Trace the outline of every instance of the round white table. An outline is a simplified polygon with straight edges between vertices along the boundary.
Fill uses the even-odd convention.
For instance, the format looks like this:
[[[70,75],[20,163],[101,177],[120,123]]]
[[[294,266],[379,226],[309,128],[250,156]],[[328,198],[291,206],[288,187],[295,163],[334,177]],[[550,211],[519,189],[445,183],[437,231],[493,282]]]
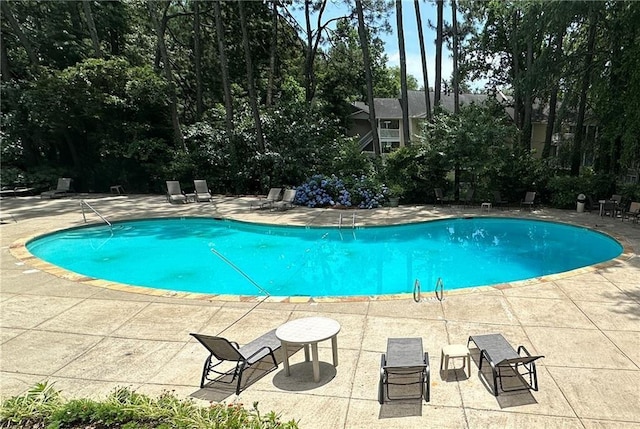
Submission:
[[[317,343],[331,338],[333,357],[333,364],[335,368],[338,364],[337,343],[337,335],[341,328],[340,324],[335,320],[324,317],[307,317],[293,320],[282,325],[276,331],[276,337],[281,341],[283,352],[283,363],[286,377],[290,375],[288,356],[288,345],[303,345],[305,353],[305,361],[309,361],[309,346],[311,346],[314,381],[318,383],[320,379]]]

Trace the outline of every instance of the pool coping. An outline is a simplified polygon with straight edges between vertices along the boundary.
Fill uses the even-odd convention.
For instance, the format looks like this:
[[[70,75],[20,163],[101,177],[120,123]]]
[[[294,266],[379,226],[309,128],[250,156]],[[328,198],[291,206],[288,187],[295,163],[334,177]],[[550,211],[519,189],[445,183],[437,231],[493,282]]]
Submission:
[[[169,297],[211,302],[260,302],[300,304],[313,303],[387,301],[391,300],[416,299],[412,293],[376,295],[316,297],[310,296],[271,296],[215,294],[177,291],[132,285],[91,277],[74,272],[42,260],[31,253],[26,246],[30,241],[43,236],[64,230],[84,227],[85,226],[55,229],[41,234],[35,234],[16,240],[8,247],[11,255],[33,268],[61,278],[81,284],[117,291],[159,297]],[[607,269],[621,262],[627,261],[636,255],[625,237],[598,229],[590,228],[576,223],[537,219],[536,221],[563,224],[583,228],[603,234],[617,241],[623,248],[621,254],[612,259],[592,265],[571,270],[528,279],[482,286],[475,286],[458,289],[446,290],[443,296],[450,295],[460,295],[484,292],[508,290],[514,288],[541,284]],[[231,218],[209,217],[203,217],[237,221],[249,224],[292,226],[275,223],[261,223]],[[438,219],[415,222],[389,223],[384,226],[432,222],[442,220]],[[135,217],[126,220],[162,219],[165,217],[156,217],[142,218]],[[495,218],[521,219],[522,218],[508,216]],[[452,218],[469,218],[466,216],[461,216]],[[334,227],[329,224],[325,227]]]

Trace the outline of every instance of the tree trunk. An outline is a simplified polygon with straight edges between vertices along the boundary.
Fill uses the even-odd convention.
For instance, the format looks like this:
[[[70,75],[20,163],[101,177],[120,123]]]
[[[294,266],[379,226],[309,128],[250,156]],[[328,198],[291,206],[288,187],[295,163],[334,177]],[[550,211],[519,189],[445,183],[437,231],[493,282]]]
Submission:
[[[434,110],[440,106],[441,94],[442,68],[442,56],[443,34],[443,14],[444,0],[436,0],[437,8],[436,44],[436,64],[434,88]]]
[[[109,35],[110,55],[117,56],[121,55],[121,34],[119,33],[119,29],[111,27],[107,29]],[[106,2],[103,6],[108,9],[109,9],[107,13],[114,14],[118,14],[122,12],[116,9],[123,7],[120,0],[113,0],[115,1]]]
[[[96,57],[100,58],[104,57],[100,46],[100,42],[98,36],[90,4],[90,0],[82,0],[83,11],[93,45]]]
[[[13,77],[9,63],[8,58],[8,54],[6,44],[4,38],[4,34],[0,33],[0,75],[1,81],[6,82]]]
[[[265,149],[264,141],[261,124],[260,115],[258,107],[257,97],[253,75],[253,68],[251,56],[247,24],[243,2],[245,0],[238,0],[243,45],[244,49],[247,74],[247,79],[249,95],[249,99],[251,107],[256,130],[256,139],[259,151],[264,153]]]
[[[452,80],[454,96],[454,113],[458,115],[460,111],[459,90],[458,62],[458,45],[459,41],[458,37],[457,14],[457,8],[455,0],[451,0],[452,12],[452,18],[453,40],[452,49],[453,47],[453,73]]]
[[[402,115],[403,144],[407,147],[410,143],[410,128],[408,106],[408,93],[407,84],[406,61],[406,57],[404,39],[403,21],[402,12],[402,0],[396,0],[396,9],[397,27],[398,41],[400,60],[400,69],[401,91],[400,101],[401,105]]]
[[[266,98],[266,105],[270,107],[273,103],[273,95],[275,78],[276,68],[277,43],[278,37],[278,17],[279,19],[278,10],[278,0],[272,0],[273,13],[272,16],[272,31],[270,49],[268,80]]]
[[[458,115],[460,113],[459,90],[458,65],[458,46],[457,9],[455,0],[451,0],[452,14],[452,19],[453,41],[452,45],[453,51],[453,73],[452,80],[454,96],[454,114]],[[454,169],[454,186],[455,198],[458,202],[460,199],[460,182],[461,170],[460,166],[457,162]]]
[[[556,119],[557,103],[559,88],[559,79],[554,77],[554,82],[551,89],[549,104],[549,111],[545,136],[545,141],[542,154],[542,158],[548,158],[550,154],[552,140],[555,128]],[[554,58],[557,60],[562,57],[562,46],[565,30],[563,26],[560,31],[556,34],[556,46],[554,52]]]
[[[358,30],[360,42],[363,53],[363,63],[367,87],[367,96],[369,107],[369,117],[372,134],[372,143],[375,155],[380,155],[381,151],[375,112],[373,89],[373,83],[371,70],[368,39],[365,27],[362,0],[355,0],[356,8],[358,19]]]
[[[571,157],[571,176],[578,176],[580,170],[582,154],[582,142],[584,138],[584,120],[586,109],[587,95],[590,83],[590,76],[593,59],[597,25],[597,18],[595,9],[592,5],[592,9],[589,14],[589,30],[584,65],[579,103],[577,120]]]
[[[524,86],[524,110],[521,140],[522,149],[527,152],[531,151],[532,118],[533,86],[533,36],[530,32],[527,37],[526,68]]]
[[[65,142],[73,163],[73,167],[76,172],[80,172],[83,166],[78,153],[75,143],[75,138],[74,140],[66,129],[62,133],[64,137]],[[63,162],[64,164],[64,160],[60,160]]]
[[[225,121],[227,134],[230,136],[234,129],[233,122],[233,116],[234,116],[231,91],[231,86],[229,77],[228,64],[226,54],[226,48],[224,32],[224,28],[221,15],[220,2],[220,0],[213,1],[213,7],[216,30],[216,36],[218,47],[218,51],[223,90],[224,92],[224,101],[226,113]]]
[[[173,75],[170,61],[164,38],[166,26],[166,13],[170,4],[171,0],[167,1],[163,12],[163,20],[158,19],[157,12],[155,8],[156,2],[153,0],[149,0],[147,4],[149,10],[149,14],[156,33],[157,38],[158,50],[163,63],[163,68],[166,80],[167,80],[170,104],[170,111],[174,136],[174,143],[182,148],[186,153],[187,149],[181,129],[177,106],[177,97]]]
[[[196,120],[199,121],[202,119],[203,109],[203,100],[202,77],[202,58],[201,38],[200,15],[200,0],[193,0],[194,14],[194,26],[193,30],[194,34],[194,65],[195,73],[196,95]]]
[[[423,85],[425,93],[426,119],[430,122],[432,119],[429,90],[428,75],[427,69],[426,54],[420,9],[419,0],[414,0],[414,2],[416,17],[418,33],[420,47],[421,57],[421,61],[423,73]]]
[[[9,6],[9,2],[5,1],[0,1],[0,7],[5,20],[7,20],[12,30],[15,34],[18,39],[25,50],[29,59],[31,65],[34,70],[39,64],[34,50],[28,38],[24,33],[21,28],[18,22],[13,15],[11,10]]]
[[[519,59],[520,51],[518,43],[518,25],[519,17],[518,10],[514,9],[512,16],[512,52],[513,82],[515,87],[513,96],[514,112],[514,122],[519,129],[522,129],[522,125],[520,112],[521,106],[519,90],[518,85],[521,78]]]

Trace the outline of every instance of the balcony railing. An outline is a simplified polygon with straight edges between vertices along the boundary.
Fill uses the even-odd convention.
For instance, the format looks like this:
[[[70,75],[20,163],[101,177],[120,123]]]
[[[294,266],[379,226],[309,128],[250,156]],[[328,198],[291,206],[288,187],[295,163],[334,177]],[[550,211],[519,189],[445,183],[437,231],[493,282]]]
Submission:
[[[400,130],[398,129],[379,129],[379,135],[380,139],[399,139],[400,135]]]

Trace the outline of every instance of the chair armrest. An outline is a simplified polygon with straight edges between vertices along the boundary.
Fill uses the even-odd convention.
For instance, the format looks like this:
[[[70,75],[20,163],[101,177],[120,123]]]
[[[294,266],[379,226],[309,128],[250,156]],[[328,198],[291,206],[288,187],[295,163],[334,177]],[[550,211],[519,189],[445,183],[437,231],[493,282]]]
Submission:
[[[251,363],[254,357],[264,353],[265,350],[268,350],[268,354],[267,352],[263,357],[274,353],[274,350],[269,346],[263,346],[250,355],[249,356],[245,356],[246,361],[250,362]]]
[[[229,341],[229,343],[230,343],[235,347],[237,348],[235,349],[239,349],[240,347],[238,343],[234,341]]]
[[[522,355],[521,352],[523,352],[527,355],[526,356],[530,357],[532,356],[530,352],[524,347],[526,346],[520,345],[517,351],[518,355]]]
[[[487,363],[488,362],[493,370],[495,370],[496,366],[496,365],[490,357],[486,350],[482,349],[480,355],[480,367],[483,357]]]

